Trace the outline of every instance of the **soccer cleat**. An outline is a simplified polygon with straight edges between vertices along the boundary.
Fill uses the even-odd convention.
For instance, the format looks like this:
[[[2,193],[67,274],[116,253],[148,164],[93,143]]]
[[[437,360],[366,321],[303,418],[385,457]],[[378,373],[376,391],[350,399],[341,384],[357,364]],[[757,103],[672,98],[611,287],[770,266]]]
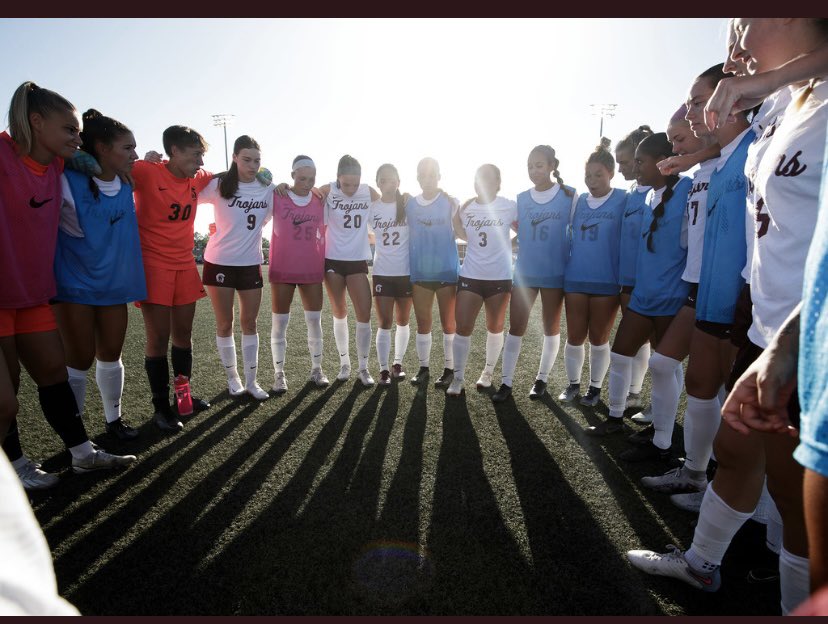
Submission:
[[[603,437],[607,435],[623,432],[624,428],[623,419],[610,417],[608,419],[595,426],[588,427],[585,431],[586,434],[595,437]]]
[[[194,396],[190,399],[192,400],[193,410],[194,413],[198,412],[205,411],[211,407],[211,404],[207,401],[203,399]]]
[[[664,554],[657,553],[647,550],[632,550],[627,552],[627,558],[634,567],[649,574],[671,577],[681,580],[698,589],[708,592],[715,592],[721,587],[721,576],[719,566],[712,573],[706,574],[699,573],[691,569],[684,556],[683,552],[677,547],[671,544],[667,546],[668,552]]]
[[[124,422],[121,417],[112,422],[107,422],[105,426],[106,431],[121,440],[131,440],[137,438],[139,434],[139,431],[131,427]]]
[[[394,363],[392,367],[391,374],[393,379],[402,379],[406,377],[406,373],[403,369],[401,364]]]
[[[383,386],[387,386],[391,385],[391,375],[390,371],[386,370],[382,370],[380,373],[379,385]]]
[[[661,449],[651,442],[647,444],[637,445],[622,452],[619,456],[623,461],[633,462],[648,461],[652,460],[669,461],[670,457],[670,448],[666,449]]]
[[[494,403],[501,403],[506,401],[512,394],[512,387],[502,383],[497,392],[491,396]]]
[[[567,387],[558,397],[558,401],[569,402],[573,401],[579,394],[580,392],[580,383],[576,384],[570,383]]]
[[[330,383],[328,379],[325,375],[321,368],[315,368],[311,371],[309,379],[313,383],[318,387],[327,387]]]
[[[435,386],[440,388],[447,387],[451,384],[454,376],[454,370],[445,367],[442,374],[434,384]]]
[[[177,432],[183,430],[183,425],[171,408],[170,410],[164,411],[156,411],[153,417],[155,423],[161,431],[169,432]]]
[[[363,386],[367,387],[374,386],[375,382],[367,369],[363,369],[358,371],[358,376],[357,374],[358,379],[362,384]]]
[[[464,381],[454,378],[449,385],[445,393],[449,396],[457,396],[461,395],[464,391]]]
[[[487,389],[492,387],[492,374],[484,370],[477,381],[476,386],[478,390],[483,389]]]
[[[691,477],[688,472],[683,467],[679,467],[658,476],[648,476],[642,477],[641,482],[643,486],[658,492],[671,494],[693,492],[703,492],[708,484],[706,477],[698,478]]]
[[[240,378],[237,374],[235,377],[228,377],[228,390],[230,395],[234,397],[238,397],[243,395],[245,392],[245,388]]]
[[[288,388],[285,375],[283,371],[275,372],[274,383],[272,386],[272,390],[278,395],[284,394]]]
[[[647,424],[652,423],[653,419],[652,412],[652,407],[648,406],[643,410],[631,416],[631,420],[636,423],[643,424]]]
[[[429,376],[429,367],[425,366],[421,366],[415,376],[411,378],[411,383],[415,385],[419,385],[425,382],[425,381]]]
[[[699,513],[704,495],[703,491],[699,492],[675,494],[670,496],[670,501],[672,504],[680,509],[693,513]]]
[[[60,479],[57,475],[46,472],[40,469],[40,465],[33,462],[27,458],[26,464],[16,469],[17,476],[26,490],[40,490],[52,488],[58,484]]]
[[[269,394],[258,385],[260,384],[254,382],[246,387],[246,392],[256,399],[261,401],[265,400],[269,398]]]
[[[640,393],[634,393],[631,392],[627,394],[625,410],[626,409],[642,408],[642,401]]]
[[[336,378],[339,381],[347,381],[350,377],[351,372],[351,368],[350,364],[342,364],[339,372]]]
[[[585,406],[596,407],[600,400],[601,389],[590,385],[587,394],[583,396],[580,400],[580,404]]]
[[[634,444],[647,444],[651,443],[655,432],[654,426],[651,424],[641,430],[628,436],[628,441]]]
[[[135,455],[127,455],[121,456],[108,453],[102,450],[94,450],[82,459],[72,458],[72,468],[75,473],[83,473],[106,469],[118,468],[128,466],[136,461]]]
[[[547,393],[547,383],[541,380],[536,379],[529,393],[529,399],[535,400],[540,398]]]

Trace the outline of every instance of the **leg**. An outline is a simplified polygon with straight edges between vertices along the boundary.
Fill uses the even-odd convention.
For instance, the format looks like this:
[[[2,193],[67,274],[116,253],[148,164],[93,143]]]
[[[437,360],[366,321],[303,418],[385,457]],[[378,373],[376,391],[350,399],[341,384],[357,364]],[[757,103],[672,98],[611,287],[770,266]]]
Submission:
[[[321,311],[323,303],[322,294],[322,284],[299,284],[299,292],[303,305],[307,331],[307,342],[312,364],[311,381],[318,387],[324,387],[329,385],[329,381],[322,371],[323,336],[321,322]]]
[[[6,351],[15,352],[14,336],[0,337],[0,443],[4,442],[7,433],[15,421],[19,406],[16,396],[16,387],[13,374],[9,366],[5,355]],[[19,369],[17,369],[17,376],[19,379]]]
[[[257,383],[259,339],[257,331],[257,319],[261,303],[262,288],[252,288],[238,291],[240,306],[240,323],[242,327],[242,346],[245,377],[245,389],[250,395],[259,400],[265,400],[269,396]]]
[[[456,307],[458,295],[455,284],[437,289],[436,295],[443,334],[444,368],[443,374],[437,381],[435,385],[443,386],[448,384],[455,368],[454,353],[453,345],[457,329],[456,316]]]
[[[342,275],[335,273],[325,273],[325,284],[333,316],[333,331],[336,344],[340,357],[340,372],[336,379],[343,381],[347,380],[350,375],[349,334],[347,315],[347,308],[345,295],[346,289],[346,278]]]
[[[589,296],[581,293],[566,293],[564,300],[566,312],[567,332],[567,340],[565,348],[565,367],[568,379],[568,388],[559,396],[559,400],[570,401],[574,399],[580,391],[580,381],[585,355],[584,343],[587,337],[589,322]]]
[[[402,362],[408,347],[410,336],[410,319],[412,304],[412,297],[399,297],[395,299],[396,312],[395,316],[396,320],[396,325],[392,376],[399,378],[405,377],[402,367]]]
[[[611,351],[610,375],[608,392],[609,396],[610,417],[619,419],[613,428],[617,430],[626,407],[626,400],[631,378],[632,358],[647,340],[652,332],[653,326],[653,320],[629,310],[622,318],[615,336]]]
[[[366,274],[362,273],[348,275],[346,279],[347,288],[356,316],[356,342],[358,361],[358,371],[366,373],[360,375],[360,381],[367,386],[373,385],[374,381],[367,372],[371,341],[371,327],[370,323],[371,307],[371,288]]]
[[[88,372],[95,357],[95,349],[96,315],[94,306],[70,303],[59,303],[52,306],[58,326],[66,357],[68,381],[73,391],[80,414],[84,413]]]
[[[432,314],[435,292],[415,283],[412,290],[412,299],[417,327],[417,334],[415,338],[415,346],[419,362],[419,371],[412,379],[412,383],[418,384],[422,381],[421,377],[428,372],[432,342]]]
[[[542,307],[542,320],[544,332],[544,339],[538,373],[536,377],[536,382],[530,394],[530,398],[538,398],[545,393],[547,380],[558,354],[560,343],[560,324],[564,298],[563,290],[559,288],[554,289],[542,288],[540,292]],[[542,382],[541,386],[537,382]]]
[[[509,305],[510,293],[504,293],[491,296],[484,300],[487,331],[486,346],[486,356],[484,369],[476,386],[486,388],[492,385],[492,375],[504,343],[503,331],[506,311]]]
[[[128,314],[126,304],[95,307],[96,349],[96,381],[101,395],[108,432],[123,440],[133,439],[138,436],[138,431],[124,423],[121,416],[121,404],[124,382],[124,369],[121,357],[128,321]]]
[[[526,287],[514,287],[510,303],[510,323],[509,332],[506,337],[503,352],[502,375],[502,384],[511,388],[513,384],[513,378],[521,347],[522,339],[527,327],[531,309],[537,297],[539,289]]]
[[[387,374],[387,381],[384,377],[381,383],[390,383],[390,369],[389,362],[391,346],[391,327],[393,323],[394,307],[394,297],[386,296],[378,296],[374,297],[377,316],[377,320],[378,326],[376,338],[376,347],[379,366],[381,373]]]
[[[295,284],[273,283],[271,291],[272,317],[271,337],[270,341],[274,373],[274,383],[271,389],[278,394],[283,394],[288,390],[284,370],[286,355],[286,335],[295,288]],[[321,312],[319,318],[321,334]]]
[[[610,357],[609,336],[615,322],[619,307],[619,300],[617,296],[590,296],[589,301],[589,320],[588,333],[590,344],[590,388],[597,388],[597,393],[590,389],[590,393],[595,395],[594,404],[597,404],[603,382],[610,364]],[[585,400],[589,399],[588,395]]]
[[[805,471],[804,482],[804,508],[810,557],[810,580],[812,592],[828,583],[828,541],[825,528],[828,527],[828,478],[810,469]]]
[[[468,357],[470,345],[470,336],[474,327],[476,319],[483,304],[483,300],[481,296],[475,293],[465,290],[457,293],[455,310],[457,334],[453,340],[454,378],[449,388],[450,394],[457,395],[462,391],[465,369]]]

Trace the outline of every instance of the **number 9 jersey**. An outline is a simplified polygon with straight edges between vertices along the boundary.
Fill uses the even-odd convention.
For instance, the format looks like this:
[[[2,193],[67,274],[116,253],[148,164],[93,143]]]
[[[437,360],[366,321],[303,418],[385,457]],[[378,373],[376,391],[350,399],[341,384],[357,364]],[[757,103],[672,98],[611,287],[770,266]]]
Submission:
[[[176,270],[183,270],[195,265],[193,253],[194,224],[198,195],[211,181],[212,174],[200,169],[193,178],[180,178],[173,175],[163,163],[155,163],[139,160],[133,165],[134,197],[143,257],[145,266]]]

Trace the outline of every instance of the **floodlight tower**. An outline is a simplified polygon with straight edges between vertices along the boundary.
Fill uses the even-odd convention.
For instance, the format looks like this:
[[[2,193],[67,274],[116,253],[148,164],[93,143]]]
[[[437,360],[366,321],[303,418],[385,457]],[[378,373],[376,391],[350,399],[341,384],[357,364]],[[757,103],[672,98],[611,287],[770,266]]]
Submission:
[[[213,125],[223,127],[224,131],[225,161],[226,164],[225,169],[229,169],[227,138],[226,126],[232,124],[235,117],[233,114],[213,114]]]

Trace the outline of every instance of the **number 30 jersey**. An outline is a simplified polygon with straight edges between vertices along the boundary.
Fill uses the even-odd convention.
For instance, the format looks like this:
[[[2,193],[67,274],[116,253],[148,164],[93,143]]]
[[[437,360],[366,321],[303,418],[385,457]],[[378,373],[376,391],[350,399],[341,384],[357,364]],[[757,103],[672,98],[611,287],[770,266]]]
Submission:
[[[139,160],[133,166],[132,175],[135,182],[134,197],[143,257],[145,266],[178,270],[187,269],[195,264],[193,254],[194,224],[199,193],[211,182],[212,174],[200,169],[193,178],[180,178],[173,175],[164,163],[155,163]]]
[[[375,235],[375,251],[373,267],[373,274],[383,276],[410,276],[409,257],[409,230],[407,222],[397,222],[397,202],[386,203],[378,200],[371,203],[370,212],[370,225]]]
[[[459,218],[467,236],[467,244],[466,253],[459,272],[460,276],[480,280],[512,280],[512,258],[511,227],[517,220],[517,207],[514,201],[498,196],[490,204],[481,204],[476,201],[471,202],[466,208],[460,211]]]
[[[205,261],[215,264],[233,266],[248,266],[261,264],[263,260],[262,249],[262,230],[264,225],[270,221],[273,213],[273,205],[274,185],[265,185],[257,180],[250,182],[239,182],[237,191],[229,198],[223,197],[220,192],[218,179],[213,179],[199,195],[198,204],[213,204],[216,231],[210,238],[204,254]]]
[[[350,198],[342,192],[335,181],[330,183],[330,190],[326,200],[325,209],[327,229],[326,234],[326,258],[331,260],[350,261],[367,260],[371,259],[370,243],[368,237],[368,223],[371,200],[370,186],[361,183],[356,191]]]

